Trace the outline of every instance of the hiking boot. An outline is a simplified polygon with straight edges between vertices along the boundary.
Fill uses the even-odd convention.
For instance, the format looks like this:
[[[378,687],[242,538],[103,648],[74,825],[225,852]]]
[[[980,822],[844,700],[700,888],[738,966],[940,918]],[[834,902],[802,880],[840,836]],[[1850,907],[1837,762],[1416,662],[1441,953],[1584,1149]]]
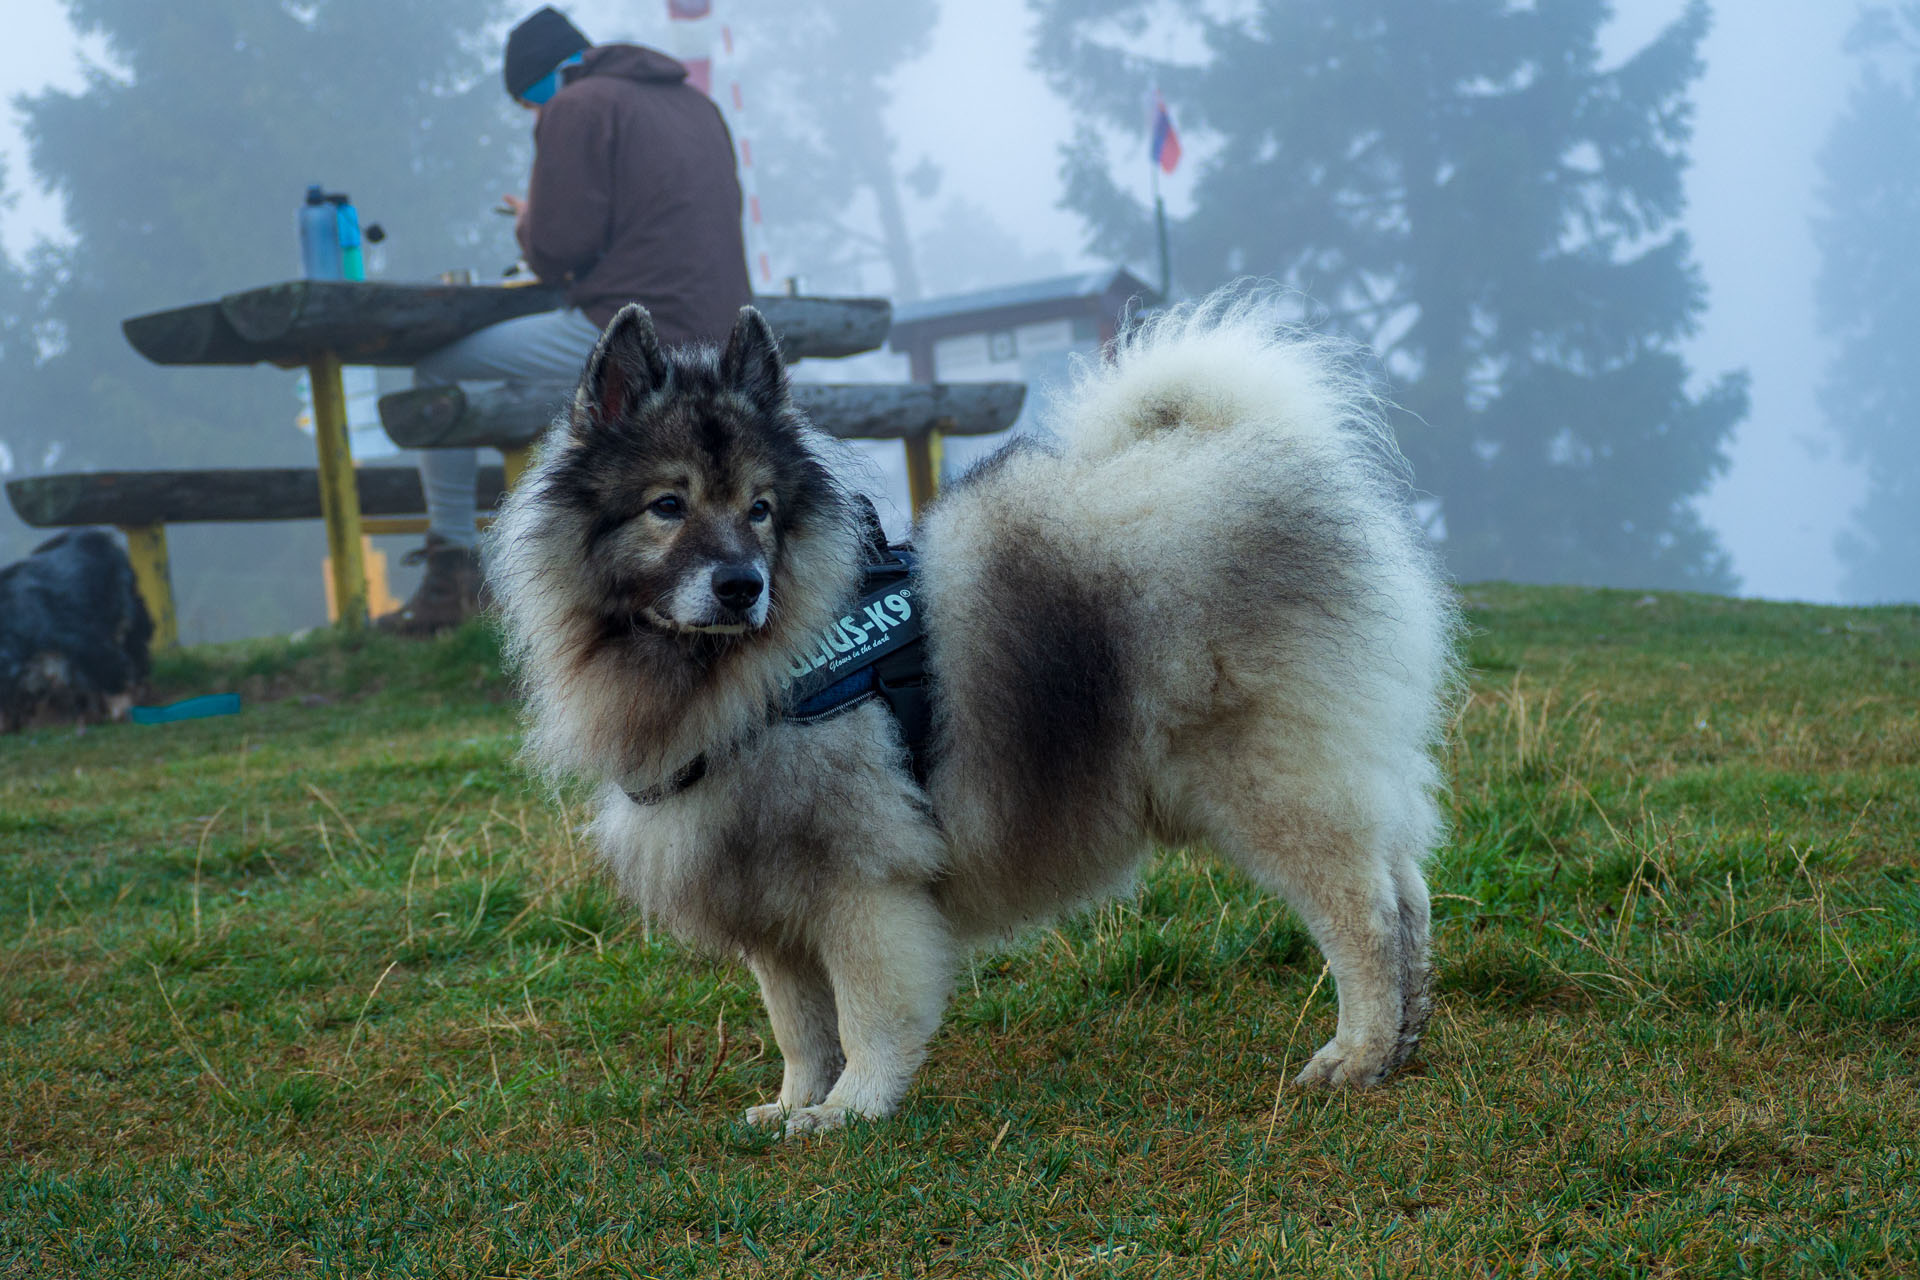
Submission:
[[[374,626],[390,634],[413,637],[428,637],[457,626],[480,610],[481,579],[478,554],[473,548],[455,546],[430,532],[425,546],[409,552],[401,559],[404,565],[426,564],[425,571],[414,593],[402,607],[375,620]]]

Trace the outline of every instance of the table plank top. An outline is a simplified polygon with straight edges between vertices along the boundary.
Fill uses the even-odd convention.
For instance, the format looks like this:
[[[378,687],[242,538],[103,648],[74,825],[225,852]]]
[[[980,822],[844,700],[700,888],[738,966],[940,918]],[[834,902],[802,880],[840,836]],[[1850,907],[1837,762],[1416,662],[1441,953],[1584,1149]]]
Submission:
[[[121,326],[130,344],[147,359],[162,365],[245,365],[264,362],[293,367],[330,352],[346,364],[408,366],[435,350],[489,325],[559,307],[564,294],[546,287],[299,279],[242,291],[214,300],[129,318]],[[755,298],[790,358],[845,356],[878,348],[892,320],[890,303],[880,298],[830,298],[766,295]]]

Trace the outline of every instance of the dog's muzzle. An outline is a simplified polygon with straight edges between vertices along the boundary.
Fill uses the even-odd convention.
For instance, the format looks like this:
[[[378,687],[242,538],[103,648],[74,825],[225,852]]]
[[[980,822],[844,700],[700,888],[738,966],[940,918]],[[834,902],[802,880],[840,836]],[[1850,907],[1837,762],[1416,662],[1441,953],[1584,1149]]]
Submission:
[[[769,610],[767,573],[759,561],[722,561],[703,571],[688,574],[673,594],[641,611],[648,622],[664,630],[697,634],[742,634],[765,626]]]

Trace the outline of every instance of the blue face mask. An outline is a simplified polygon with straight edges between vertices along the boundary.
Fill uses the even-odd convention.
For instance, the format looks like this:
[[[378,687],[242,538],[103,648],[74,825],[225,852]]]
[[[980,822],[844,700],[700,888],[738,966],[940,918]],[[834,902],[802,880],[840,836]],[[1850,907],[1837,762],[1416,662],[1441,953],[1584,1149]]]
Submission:
[[[521,101],[536,105],[543,105],[552,98],[561,86],[563,69],[580,64],[583,60],[584,54],[575,54],[524,92],[520,97]]]

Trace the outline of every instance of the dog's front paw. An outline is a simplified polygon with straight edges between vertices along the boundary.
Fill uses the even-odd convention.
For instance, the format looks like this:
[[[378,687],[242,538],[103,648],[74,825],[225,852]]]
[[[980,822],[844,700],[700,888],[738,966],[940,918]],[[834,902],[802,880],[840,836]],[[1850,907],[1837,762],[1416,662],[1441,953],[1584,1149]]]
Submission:
[[[859,1113],[851,1111],[844,1106],[821,1104],[795,1108],[776,1102],[749,1107],[744,1114],[744,1119],[750,1126],[785,1130],[785,1136],[842,1128],[850,1119],[857,1118]]]
[[[858,1114],[841,1105],[821,1104],[794,1109],[787,1117],[787,1135],[792,1135],[826,1131],[841,1128],[851,1120],[858,1118]]]
[[[1322,1047],[1295,1078],[1295,1085],[1303,1087],[1334,1088],[1368,1088],[1383,1082],[1393,1069],[1390,1052],[1362,1046],[1348,1046],[1335,1039]]]

